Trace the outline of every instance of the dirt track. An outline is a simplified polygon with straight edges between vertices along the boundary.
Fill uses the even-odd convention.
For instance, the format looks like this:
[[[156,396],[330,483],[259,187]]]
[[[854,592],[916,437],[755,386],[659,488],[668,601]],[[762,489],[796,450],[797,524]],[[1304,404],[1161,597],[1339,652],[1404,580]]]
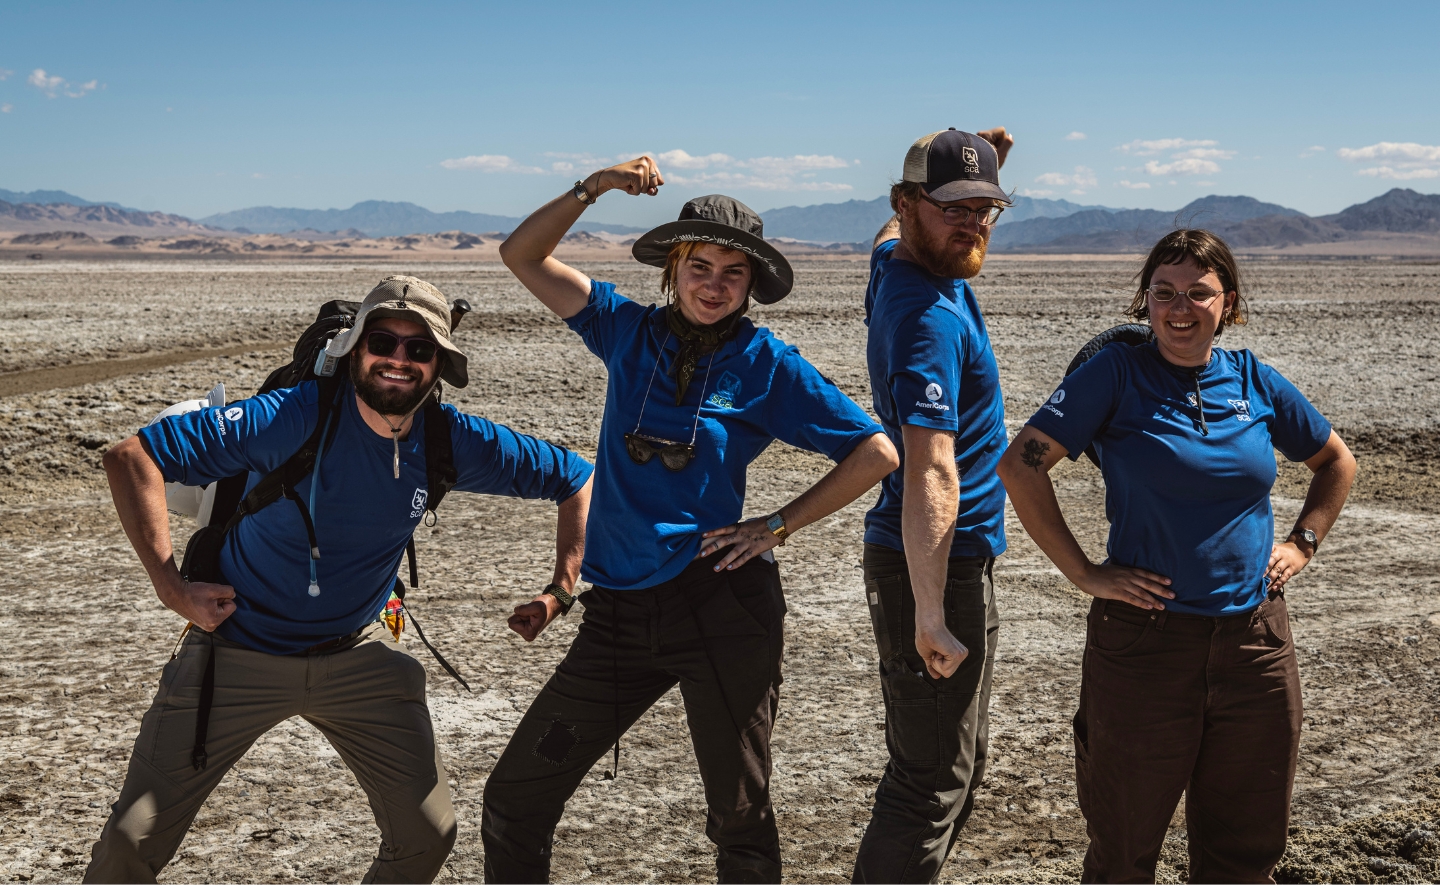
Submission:
[[[1307,708],[1291,850],[1280,872],[1291,879],[1408,881],[1440,879],[1440,552],[1440,470],[1432,463],[1440,444],[1440,265],[1260,263],[1251,265],[1253,324],[1225,333],[1223,345],[1250,347],[1296,382],[1358,449],[1362,473],[1350,506],[1317,560],[1289,593]],[[255,386],[283,352],[251,351],[0,400],[0,536],[9,555],[0,624],[13,649],[0,664],[0,879],[35,881],[77,880],[120,782],[136,727],[181,623],[155,600],[113,516],[98,463],[101,452],[172,401],[198,396],[222,378],[235,397]],[[388,271],[416,272],[477,307],[460,340],[471,354],[472,387],[452,398],[463,408],[592,453],[605,380],[600,365],[496,265],[381,266],[177,264],[0,264],[0,373],[288,338],[326,298],[357,297]],[[774,787],[790,881],[846,880],[884,755],[875,654],[860,593],[859,541],[866,498],[787,544],[781,559],[791,609]],[[424,586],[417,608],[427,628],[478,689],[467,696],[431,666],[431,700],[460,820],[461,838],[442,879],[480,878],[479,803],[484,780],[515,723],[574,633],[566,622],[529,648],[504,628],[504,613],[544,583],[553,532],[550,505],[454,495],[420,548]],[[995,569],[1003,624],[992,715],[995,761],[972,822],[941,878],[989,881],[1075,880],[1085,840],[1074,797],[1069,721],[1076,700],[1085,603],[1010,521],[1011,550]],[[357,784],[313,728],[293,720],[261,740],[210,799],[165,880],[355,880],[369,863],[376,832]],[[703,805],[679,701],[672,692],[628,735],[619,782],[588,778],[572,802],[557,837],[556,880],[713,880],[712,850],[703,834]],[[996,343],[1012,432],[1051,389],[1083,340],[1120,320],[1128,262],[994,261],[977,287]],[[861,308],[863,264],[801,264],[796,294],[755,314],[868,407]],[[749,511],[757,514],[784,502],[825,470],[825,461],[776,444],[752,467]],[[1063,502],[1088,550],[1103,551],[1104,519],[1096,473],[1084,462],[1057,470]],[[1276,490],[1277,524],[1287,528],[1304,492],[1304,467],[1286,466]],[[644,299],[654,291],[654,274],[630,264],[585,269]],[[1183,877],[1183,818],[1163,854],[1162,878]],[[190,528],[174,520],[178,542]]]

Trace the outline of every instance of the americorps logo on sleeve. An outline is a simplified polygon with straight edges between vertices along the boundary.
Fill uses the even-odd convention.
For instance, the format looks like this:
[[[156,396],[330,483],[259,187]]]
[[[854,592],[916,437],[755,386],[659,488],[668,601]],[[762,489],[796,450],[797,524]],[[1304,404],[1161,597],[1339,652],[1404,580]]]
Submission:
[[[1066,393],[1063,388],[1056,390],[1042,407],[1060,417],[1064,417],[1064,412],[1055,407],[1066,399]]]
[[[943,395],[943,389],[938,383],[930,382],[925,389],[925,396],[929,402],[924,402],[916,401],[915,406],[940,411],[946,411],[950,410],[950,406],[937,402]]]
[[[225,418],[232,422],[239,421],[243,416],[243,409],[238,406],[233,406],[224,412]]]

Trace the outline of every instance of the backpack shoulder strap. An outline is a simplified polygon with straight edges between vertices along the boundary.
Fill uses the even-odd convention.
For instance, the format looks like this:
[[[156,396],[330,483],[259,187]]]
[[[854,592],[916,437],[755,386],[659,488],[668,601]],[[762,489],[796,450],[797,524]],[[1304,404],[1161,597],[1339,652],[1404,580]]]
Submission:
[[[428,400],[424,408],[424,438],[427,480],[426,510],[433,514],[438,508],[441,502],[459,479],[454,460],[450,421],[446,412],[441,406],[439,397],[435,396]]]
[[[225,526],[227,531],[248,515],[254,514],[282,497],[292,497],[295,485],[313,470],[323,437],[327,449],[334,443],[336,426],[341,412],[338,401],[342,386],[339,377],[318,378],[318,420],[309,438],[287,461],[264,476],[249,493],[241,499]],[[301,504],[301,508],[309,529],[309,511]]]

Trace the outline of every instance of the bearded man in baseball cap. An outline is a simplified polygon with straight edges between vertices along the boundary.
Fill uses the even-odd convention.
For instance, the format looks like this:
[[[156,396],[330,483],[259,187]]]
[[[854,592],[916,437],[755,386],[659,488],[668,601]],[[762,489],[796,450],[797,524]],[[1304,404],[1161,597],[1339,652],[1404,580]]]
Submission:
[[[876,236],[866,297],[867,355],[875,413],[902,457],[902,467],[883,480],[880,500],[867,514],[863,561],[868,603],[878,646],[890,760],[877,790],[872,816],[859,850],[854,873],[855,882],[934,882],[973,807],[975,788],[983,778],[988,742],[988,705],[998,626],[992,579],[993,560],[1004,551],[1004,491],[995,470],[1007,443],[997,365],[980,310],[968,281],[981,271],[993,226],[1011,197],[999,186],[999,170],[1014,140],[1003,127],[974,134],[950,128],[919,138],[905,156],[902,180],[892,187],[890,201],[896,215]]]

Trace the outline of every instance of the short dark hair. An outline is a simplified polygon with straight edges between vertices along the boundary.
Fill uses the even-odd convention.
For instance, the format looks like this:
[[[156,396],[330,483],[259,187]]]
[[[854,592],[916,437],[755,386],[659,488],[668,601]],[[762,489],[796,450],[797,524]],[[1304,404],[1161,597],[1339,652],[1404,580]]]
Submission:
[[[1210,231],[1202,229],[1180,229],[1165,235],[1152,248],[1142,268],[1136,275],[1138,287],[1125,314],[1137,320],[1149,320],[1149,312],[1146,296],[1153,274],[1160,266],[1181,264],[1188,260],[1219,277],[1224,294],[1236,292],[1236,300],[1232,309],[1226,311],[1214,335],[1218,338],[1226,325],[1242,325],[1246,323],[1247,303],[1241,290],[1241,280],[1237,262],[1228,246],[1222,238]]]

